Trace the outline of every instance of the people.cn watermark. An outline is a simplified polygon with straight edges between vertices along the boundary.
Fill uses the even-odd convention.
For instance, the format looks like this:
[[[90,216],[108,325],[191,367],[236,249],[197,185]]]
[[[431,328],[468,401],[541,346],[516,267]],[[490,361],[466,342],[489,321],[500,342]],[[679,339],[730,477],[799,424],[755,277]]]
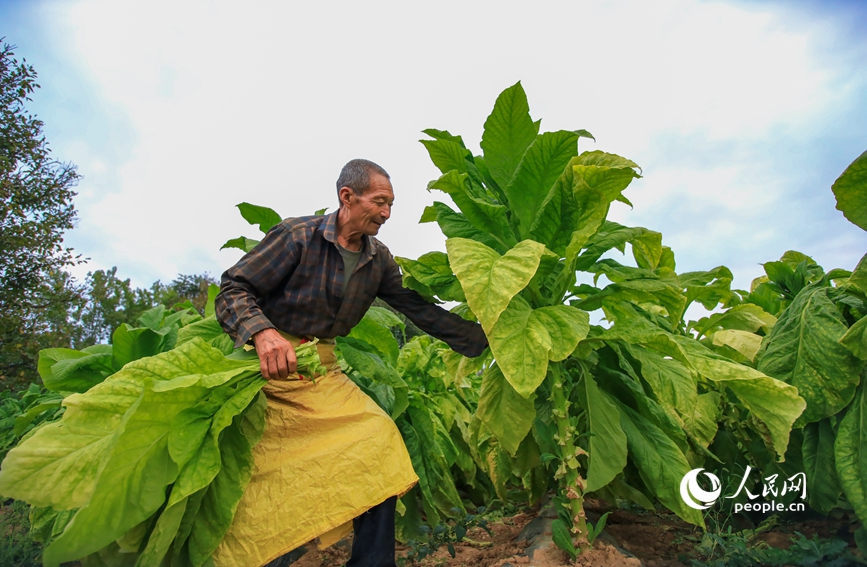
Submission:
[[[785,511],[796,512],[805,511],[806,489],[806,474],[802,472],[796,474],[782,482],[782,487],[777,487],[778,473],[763,478],[763,488],[761,494],[754,494],[745,488],[752,469],[748,464],[737,490],[731,495],[723,497],[727,499],[737,498],[743,491],[750,502],[743,503],[737,501],[734,505],[734,511],[781,512]],[[685,504],[697,510],[709,509],[719,498],[722,492],[720,480],[717,476],[709,472],[704,472],[703,467],[692,470],[685,474],[680,484],[680,495]],[[788,504],[779,503],[774,500],[767,501],[768,496],[773,498],[799,492],[801,502],[792,502]],[[710,484],[710,490],[703,490],[698,481],[700,473],[704,475]],[[755,502],[751,501],[761,497],[765,500]]]

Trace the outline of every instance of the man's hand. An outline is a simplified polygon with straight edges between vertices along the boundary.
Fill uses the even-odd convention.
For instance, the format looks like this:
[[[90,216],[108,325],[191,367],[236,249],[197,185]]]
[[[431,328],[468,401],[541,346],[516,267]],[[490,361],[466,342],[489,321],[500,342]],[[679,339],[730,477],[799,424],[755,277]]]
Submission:
[[[290,342],[281,336],[275,328],[269,328],[256,333],[252,336],[256,351],[260,359],[260,367],[262,375],[269,380],[279,379],[284,381],[289,374],[295,372],[297,362],[294,348]]]

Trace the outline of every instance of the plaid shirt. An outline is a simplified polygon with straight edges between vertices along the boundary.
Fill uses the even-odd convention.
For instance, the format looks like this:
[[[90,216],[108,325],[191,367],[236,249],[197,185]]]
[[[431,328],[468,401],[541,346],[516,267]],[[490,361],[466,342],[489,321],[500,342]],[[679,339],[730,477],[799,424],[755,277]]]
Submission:
[[[446,342],[456,351],[467,356],[479,356],[488,342],[480,326],[425,300],[414,291],[403,287],[399,268],[386,246],[373,237],[364,235],[360,257],[344,294],[340,293],[343,286],[343,260],[336,246],[337,212],[328,215],[289,218],[274,226],[256,247],[222,275],[220,292],[216,299],[216,316],[225,330],[234,337],[236,346],[246,344],[254,333],[269,328],[276,328],[292,335],[328,338],[347,335],[362,318],[377,296],[403,313],[422,330]]]

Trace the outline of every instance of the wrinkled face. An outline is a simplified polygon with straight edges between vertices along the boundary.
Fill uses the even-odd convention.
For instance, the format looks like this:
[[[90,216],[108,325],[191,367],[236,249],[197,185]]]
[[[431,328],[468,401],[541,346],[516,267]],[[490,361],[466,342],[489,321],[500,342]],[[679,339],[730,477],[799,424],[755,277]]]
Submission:
[[[348,196],[349,218],[350,225],[364,234],[372,236],[377,234],[381,226],[389,218],[394,200],[393,190],[390,181],[382,175],[371,173],[369,187],[360,197],[350,190]]]

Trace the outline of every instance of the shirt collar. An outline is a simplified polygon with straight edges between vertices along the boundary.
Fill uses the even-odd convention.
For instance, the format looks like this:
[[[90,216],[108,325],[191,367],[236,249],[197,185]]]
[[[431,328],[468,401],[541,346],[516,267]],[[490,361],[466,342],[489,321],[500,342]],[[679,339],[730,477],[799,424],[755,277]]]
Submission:
[[[337,220],[339,209],[338,210],[325,216],[324,222],[321,226],[323,231],[323,237],[328,241],[336,245],[337,233],[336,235],[337,227]]]
[[[337,244],[337,222],[339,209],[327,215],[326,215],[321,228],[323,232],[323,238],[336,246]],[[362,258],[375,255],[376,250],[372,242],[372,238],[367,235],[362,235],[362,245],[361,250],[362,254]]]

